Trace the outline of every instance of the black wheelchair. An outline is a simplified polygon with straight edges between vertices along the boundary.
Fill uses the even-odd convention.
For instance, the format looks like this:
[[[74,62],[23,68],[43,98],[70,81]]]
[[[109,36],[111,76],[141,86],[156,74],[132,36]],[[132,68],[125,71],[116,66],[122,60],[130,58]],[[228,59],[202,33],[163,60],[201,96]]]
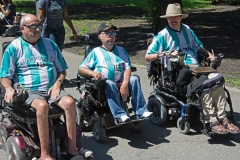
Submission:
[[[20,92],[15,95],[12,103],[7,103],[4,99],[5,89],[0,85],[0,141],[0,147],[6,152],[7,160],[30,160],[35,157],[39,159],[41,151],[37,125],[36,110],[33,108],[25,106],[25,105],[22,101],[25,97],[23,93],[25,93],[23,88],[19,87]],[[68,144],[68,137],[66,127],[66,122],[64,110],[59,107],[55,105],[49,105],[49,136],[50,138],[49,149],[52,157],[56,159],[62,159],[67,152]],[[83,142],[82,135],[80,127],[76,124],[77,145],[78,149],[83,148]],[[3,43],[3,52],[10,42],[5,42],[7,43]],[[76,105],[78,102],[76,99]]]
[[[173,120],[177,119],[177,126],[180,132],[184,134],[188,133],[190,129],[190,125],[189,120],[194,116],[198,115],[203,123],[203,128],[202,133],[205,135],[210,135],[214,134],[209,126],[209,123],[205,123],[205,118],[203,113],[202,104],[202,99],[201,94],[204,88],[199,87],[194,90],[191,94],[187,96],[187,86],[181,87],[176,87],[176,77],[178,76],[179,70],[183,62],[183,56],[180,52],[177,57],[168,57],[173,69],[171,73],[168,70],[165,63],[161,58],[151,62],[149,73],[150,85],[154,85],[153,86],[154,91],[150,95],[148,99],[148,110],[153,112],[153,117],[149,118],[151,122],[156,125],[161,125],[165,123],[167,119]],[[193,70],[194,75],[191,81],[198,78],[202,75],[208,75],[211,73],[217,73],[217,67],[219,67],[224,56],[223,54],[219,54],[213,63],[209,63],[211,62],[199,52],[199,59],[201,63],[201,67],[198,67]],[[223,85],[226,97],[227,105],[230,109],[227,113],[227,117],[234,123],[233,111],[231,99],[229,91]],[[214,83],[220,82],[224,84],[224,79],[220,79]]]
[[[106,130],[109,129],[120,126],[126,123],[120,124],[115,123],[114,119],[110,111],[105,93],[105,83],[106,79],[98,80],[93,79],[95,78],[85,76],[78,72],[77,77],[77,88],[81,96],[79,102],[78,107],[80,110],[80,126],[83,126],[83,124],[93,127],[92,131],[95,139],[98,142],[104,142],[106,139]],[[133,115],[131,115],[133,109],[127,106],[128,101],[129,103],[130,97],[126,100],[121,99],[121,104],[122,108],[126,111],[132,120],[127,123],[131,123],[134,130],[140,133],[144,128],[144,119],[138,119]],[[85,57],[90,53],[92,49],[101,45],[101,41],[98,38],[98,34],[87,34],[85,38],[86,43],[85,50]],[[131,70],[136,71],[136,67],[132,67]],[[136,74],[135,76],[139,78]]]

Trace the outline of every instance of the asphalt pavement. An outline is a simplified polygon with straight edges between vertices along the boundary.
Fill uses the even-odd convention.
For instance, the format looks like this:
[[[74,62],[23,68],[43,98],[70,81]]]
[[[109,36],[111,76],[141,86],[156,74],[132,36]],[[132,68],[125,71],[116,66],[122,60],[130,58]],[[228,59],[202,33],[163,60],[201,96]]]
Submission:
[[[133,131],[130,124],[125,125],[116,128],[110,129],[106,131],[107,137],[106,142],[100,144],[94,140],[91,129],[85,129],[83,133],[85,144],[85,148],[93,150],[94,156],[94,160],[160,160],[164,159],[171,160],[183,160],[187,159],[196,160],[215,160],[217,159],[222,160],[226,159],[231,160],[235,160],[239,159],[240,151],[240,135],[214,135],[210,137],[201,134],[202,125],[201,122],[190,122],[191,127],[190,132],[186,135],[180,133],[177,128],[176,120],[170,121],[170,120],[161,126],[152,125],[149,120],[145,120],[145,129],[140,133]],[[65,83],[65,89],[76,98],[79,99],[80,95],[76,88],[75,82],[78,67],[84,56],[82,56],[64,51],[63,52],[65,59],[69,66],[67,73],[67,83]],[[235,124],[240,128],[240,97],[239,99],[240,91],[237,89],[226,86],[226,87],[230,92],[233,105]],[[133,74],[138,74],[141,78],[141,84],[145,99],[147,101],[150,93],[153,91],[153,87],[149,83],[146,73],[145,67],[136,65],[137,71]],[[0,43],[13,40],[13,37],[0,37]],[[5,152],[0,149],[0,160],[6,160]],[[2,52],[2,47],[0,47],[0,52]]]

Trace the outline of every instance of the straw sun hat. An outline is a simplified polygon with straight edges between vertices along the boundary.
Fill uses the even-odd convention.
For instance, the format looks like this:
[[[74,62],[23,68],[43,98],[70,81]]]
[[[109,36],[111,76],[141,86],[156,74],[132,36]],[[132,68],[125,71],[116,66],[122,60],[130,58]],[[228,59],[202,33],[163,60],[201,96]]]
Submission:
[[[160,16],[160,18],[167,18],[169,17],[180,16],[181,14],[182,18],[187,18],[188,16],[188,14],[183,14],[182,11],[180,4],[176,3],[172,4],[169,4],[166,11],[166,15]]]

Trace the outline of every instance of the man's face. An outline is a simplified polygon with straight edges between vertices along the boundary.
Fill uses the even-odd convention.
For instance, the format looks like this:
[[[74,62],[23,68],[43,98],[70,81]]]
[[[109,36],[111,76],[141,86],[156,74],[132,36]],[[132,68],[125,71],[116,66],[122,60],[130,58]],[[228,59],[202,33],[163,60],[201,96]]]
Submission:
[[[25,25],[21,26],[21,29],[23,34],[27,41],[31,42],[32,43],[37,42],[37,41],[40,37],[42,27],[39,22],[39,20],[35,17],[27,17],[25,23],[26,21]]]
[[[115,39],[116,33],[114,29],[112,28],[109,29],[104,31],[102,31],[100,32],[99,37],[103,44],[112,45],[115,43]]]
[[[182,18],[181,16],[176,16],[172,17],[168,17],[167,20],[170,27],[175,30],[179,30],[181,28],[181,24]]]

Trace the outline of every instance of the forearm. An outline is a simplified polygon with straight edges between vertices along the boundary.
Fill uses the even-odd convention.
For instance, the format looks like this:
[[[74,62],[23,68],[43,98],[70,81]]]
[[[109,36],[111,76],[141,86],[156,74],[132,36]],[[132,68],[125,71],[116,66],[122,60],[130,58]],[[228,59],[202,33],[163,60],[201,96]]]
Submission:
[[[59,80],[64,81],[64,80],[66,76],[66,71],[61,71],[63,72],[60,72],[58,77],[57,80]]]
[[[206,54],[208,57],[212,56],[212,53],[211,53],[204,48],[201,48],[199,51],[202,53]]]
[[[6,91],[9,87],[9,89],[12,89],[12,84],[11,80],[10,80],[7,78],[2,78],[1,80],[1,84],[5,89]]]
[[[145,60],[149,61],[153,61],[165,55],[162,53],[163,54],[156,53],[154,54],[149,54],[145,55]]]
[[[93,71],[87,68],[83,67],[82,66],[79,70],[80,73],[84,75],[94,77],[95,75],[95,71]]]
[[[131,73],[131,69],[127,69],[124,71],[123,78],[123,82],[124,84],[128,84],[130,79]]]
[[[67,17],[66,16],[65,21],[69,27],[70,27],[72,31],[76,32],[74,27],[69,17]]]

